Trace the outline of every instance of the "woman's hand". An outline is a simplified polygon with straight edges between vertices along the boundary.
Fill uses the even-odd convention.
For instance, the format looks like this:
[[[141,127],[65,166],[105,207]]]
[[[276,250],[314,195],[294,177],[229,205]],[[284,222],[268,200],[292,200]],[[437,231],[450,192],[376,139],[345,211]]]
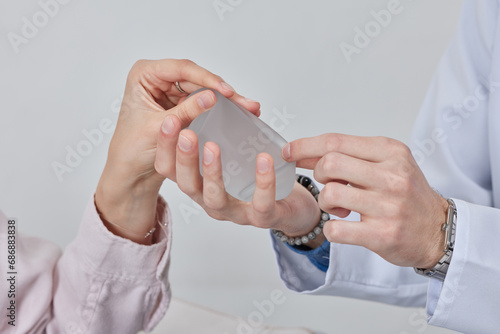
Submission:
[[[244,202],[233,197],[226,192],[223,181],[220,149],[214,142],[207,142],[204,147],[203,160],[203,177],[200,175],[198,141],[197,135],[192,131],[187,129],[181,131],[177,125],[172,133],[161,135],[158,146],[162,148],[157,154],[157,169],[164,175],[169,175],[174,171],[179,188],[203,208],[213,219],[231,221],[241,225],[250,225],[261,228],[281,230],[290,237],[302,236],[312,231],[319,221],[321,213],[316,201],[309,191],[296,182],[290,195],[280,201],[275,201],[275,175],[272,156],[266,153],[258,154],[256,161],[256,188],[251,202]],[[313,248],[322,244],[326,239],[321,235],[306,245]]]
[[[96,205],[108,227],[112,232],[141,243],[151,242],[151,238],[145,240],[143,236],[154,226],[158,193],[162,183],[167,175],[160,175],[155,168],[155,163],[159,133],[166,133],[172,128],[185,128],[197,116],[212,107],[216,101],[215,94],[209,90],[201,92],[186,100],[188,94],[202,87],[213,88],[225,96],[234,100],[258,116],[260,106],[257,102],[246,99],[239,95],[219,77],[190,61],[166,59],[157,61],[141,60],[134,65],[129,73],[116,129],[110,144],[107,162],[98,185],[95,197]],[[177,80],[185,93],[181,93],[174,84]],[[175,154],[175,150],[166,153]]]
[[[318,198],[320,209],[338,216],[346,217],[351,210],[360,213],[361,222],[331,220],[324,225],[324,233],[329,241],[363,246],[375,252],[388,261],[396,265],[429,268],[433,267],[443,255],[444,234],[440,229],[446,218],[448,203],[430,187],[407,146],[395,140],[381,137],[361,137],[336,134],[326,134],[315,137],[299,139],[290,143],[283,148],[283,157],[288,161],[296,161],[298,167],[313,169],[315,179],[325,185]]]

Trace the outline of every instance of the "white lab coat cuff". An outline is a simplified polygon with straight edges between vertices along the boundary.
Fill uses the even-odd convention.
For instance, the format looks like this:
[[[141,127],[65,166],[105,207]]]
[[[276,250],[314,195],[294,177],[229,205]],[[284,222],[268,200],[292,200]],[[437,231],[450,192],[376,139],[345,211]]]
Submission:
[[[437,302],[432,295],[428,302],[427,307],[430,324],[467,333],[477,332],[484,333],[497,333],[500,322],[498,315],[498,308],[500,304],[500,291],[496,289],[488,289],[487,287],[497,286],[499,274],[498,245],[498,237],[500,233],[500,210],[489,207],[477,205],[454,199],[457,209],[456,240],[452,259]],[[489,320],[481,322],[480,318]],[[435,310],[432,309],[435,303]]]
[[[395,266],[387,262],[374,253],[362,247],[349,245],[344,245],[332,243],[330,250],[330,262],[328,270],[325,274],[313,265],[306,256],[293,252],[284,244],[272,237],[273,246],[276,254],[281,277],[287,287],[292,290],[301,293],[319,295],[330,295],[348,297],[369,300],[404,306],[418,306],[423,307],[425,304],[428,279],[414,273],[413,268],[404,268]]]

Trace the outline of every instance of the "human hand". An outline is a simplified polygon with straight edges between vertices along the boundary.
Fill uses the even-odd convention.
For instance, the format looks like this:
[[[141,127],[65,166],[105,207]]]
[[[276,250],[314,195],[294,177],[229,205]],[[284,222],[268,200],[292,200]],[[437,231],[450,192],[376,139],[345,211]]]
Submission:
[[[110,144],[107,161],[96,191],[95,201],[103,219],[108,222],[107,226],[112,232],[141,243],[147,243],[151,240],[144,240],[143,236],[154,226],[158,193],[165,176],[158,173],[155,169],[157,145],[160,129],[185,128],[197,116],[212,107],[216,101],[215,94],[209,90],[203,91],[186,100],[187,94],[203,87],[212,88],[217,90],[226,97],[234,100],[258,116],[260,104],[246,99],[238,94],[219,77],[188,60],[179,60],[167,59],[154,61],[142,60],[133,65],[128,76],[123,100],[116,129]],[[186,93],[181,93],[174,84],[177,80]]]
[[[448,205],[447,201],[432,189],[415,161],[408,147],[399,141],[382,137],[360,137],[332,133],[309,138],[303,138],[291,142],[282,149],[283,157],[288,161],[297,161],[297,167],[313,169],[315,179],[325,185],[318,198],[320,209],[340,217],[346,217],[351,210],[360,213],[360,222],[332,220],[325,224],[324,233],[329,241],[339,243],[364,246],[395,265],[428,268],[433,267],[443,255],[444,234],[441,230],[441,225],[445,222]]]
[[[261,228],[282,230],[287,236],[293,237],[302,236],[312,231],[315,226],[319,223],[321,212],[316,201],[309,191],[296,182],[290,195],[281,200],[275,201],[275,178],[274,163],[272,157],[266,153],[260,153],[256,159],[256,188],[251,202],[245,202],[233,197],[226,192],[222,175],[221,153],[219,147],[214,142],[207,142],[204,147],[203,156],[203,178],[200,174],[198,140],[196,133],[188,129],[161,136],[157,146],[164,148],[157,153],[157,169],[165,175],[175,170],[176,181],[180,189],[203,208],[213,219],[231,221],[241,225],[250,225]],[[322,244],[326,239],[321,235],[306,244],[310,247],[315,248]],[[175,157],[167,153],[176,150]]]

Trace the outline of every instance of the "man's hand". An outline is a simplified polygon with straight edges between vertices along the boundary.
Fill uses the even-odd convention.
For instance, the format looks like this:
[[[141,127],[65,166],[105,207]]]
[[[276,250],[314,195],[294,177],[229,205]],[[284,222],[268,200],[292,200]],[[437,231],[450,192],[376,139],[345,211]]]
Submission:
[[[313,169],[315,179],[325,185],[318,198],[320,209],[340,217],[346,217],[351,210],[360,213],[361,222],[331,220],[324,225],[324,233],[329,241],[340,243],[364,246],[395,265],[429,268],[435,265],[443,254],[444,234],[441,230],[441,225],[445,222],[448,203],[430,187],[407,146],[395,140],[382,137],[362,137],[337,134],[324,134],[317,137],[298,139],[283,148],[283,157],[288,161],[296,161],[298,167]]]
[[[159,171],[164,171],[163,175],[168,175],[175,170],[176,181],[180,189],[201,206],[213,219],[231,221],[241,225],[250,225],[261,228],[281,230],[290,237],[302,236],[312,231],[315,226],[319,223],[321,212],[316,201],[309,191],[296,182],[290,195],[280,201],[275,201],[275,180],[274,163],[272,157],[266,153],[258,154],[256,161],[256,188],[251,202],[244,202],[233,197],[226,192],[223,181],[220,148],[214,142],[207,142],[204,147],[203,157],[203,178],[200,174],[199,167],[199,153],[197,136],[193,131],[186,129],[179,132],[161,136],[158,145],[162,150],[157,153],[157,167]],[[326,240],[322,234],[306,245],[314,249]]]
[[[156,61],[140,60],[133,66],[128,76],[125,92],[116,129],[109,148],[107,161],[96,191],[95,201],[104,221],[108,221],[107,227],[114,233],[141,243],[151,243],[151,238],[144,240],[144,235],[154,226],[158,193],[165,176],[173,178],[175,173],[170,172],[163,175],[158,173],[155,168],[155,162],[157,151],[157,143],[165,133],[187,127],[196,116],[209,109],[216,103],[215,94],[209,90],[201,92],[186,100],[188,94],[202,87],[213,88],[225,96],[234,100],[258,116],[260,104],[246,99],[238,94],[219,77],[190,61],[166,59]],[[174,84],[177,80],[186,93],[181,93]],[[166,153],[175,158],[175,150]]]

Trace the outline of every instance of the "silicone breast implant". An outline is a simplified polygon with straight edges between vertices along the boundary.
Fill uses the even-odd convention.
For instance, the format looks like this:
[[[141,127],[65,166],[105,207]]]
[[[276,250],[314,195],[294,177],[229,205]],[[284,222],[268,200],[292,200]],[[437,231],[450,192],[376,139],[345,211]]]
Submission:
[[[260,119],[240,106],[226,98],[217,91],[213,90],[216,95],[217,103],[213,108],[201,114],[192,122],[188,128],[194,131],[198,136],[200,160],[200,170],[202,174],[202,160],[204,144],[209,141],[216,143],[220,147],[224,182],[226,190],[231,196],[244,201],[251,201],[255,188],[256,156],[263,151],[273,156],[276,177],[276,200],[282,199],[289,195],[295,182],[295,163],[286,162],[281,155],[281,149],[288,142],[275,131]],[[190,96],[196,93],[207,88],[194,92]]]

